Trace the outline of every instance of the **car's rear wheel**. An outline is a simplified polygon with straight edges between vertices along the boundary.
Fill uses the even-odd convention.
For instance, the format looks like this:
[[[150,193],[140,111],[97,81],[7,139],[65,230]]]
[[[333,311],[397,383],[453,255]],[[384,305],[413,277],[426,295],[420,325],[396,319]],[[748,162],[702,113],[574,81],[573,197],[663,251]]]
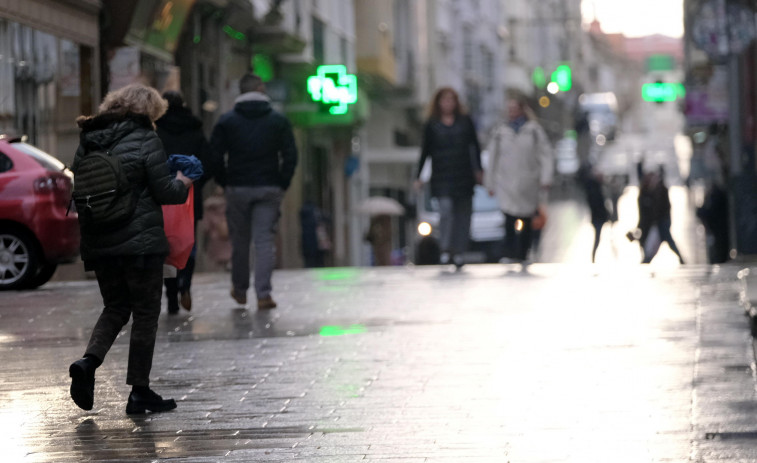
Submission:
[[[27,284],[24,285],[23,289],[34,289],[45,284],[51,279],[54,274],[56,270],[58,265],[54,263],[45,263],[40,266],[38,271],[35,276],[28,280]]]
[[[34,241],[28,234],[15,230],[0,230],[0,289],[16,289],[26,287],[29,283],[38,273],[38,256]]]

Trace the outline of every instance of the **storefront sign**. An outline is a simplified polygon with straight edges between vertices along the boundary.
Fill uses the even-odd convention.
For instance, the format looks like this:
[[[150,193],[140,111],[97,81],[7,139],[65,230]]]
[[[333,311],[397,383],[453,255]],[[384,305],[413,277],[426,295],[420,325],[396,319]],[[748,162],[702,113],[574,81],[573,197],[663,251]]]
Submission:
[[[139,0],[132,20],[126,42],[131,45],[140,45],[152,53],[165,57],[167,61],[171,61],[178,45],[179,39],[188,15],[193,5],[196,0],[161,0],[157,2],[150,0]]]
[[[348,105],[356,103],[358,98],[357,81],[357,77],[352,74],[347,74],[346,66],[342,65],[324,65],[318,67],[317,74],[308,78],[307,83],[307,89],[313,101],[318,102],[328,107],[328,112],[333,115],[337,115],[346,114],[348,110]]]
[[[708,0],[702,4],[698,12],[692,18],[693,25],[691,35],[693,42],[713,59],[718,60],[724,59],[732,54],[739,54],[751,44],[755,37],[755,18],[754,13],[744,2],[720,0]]]

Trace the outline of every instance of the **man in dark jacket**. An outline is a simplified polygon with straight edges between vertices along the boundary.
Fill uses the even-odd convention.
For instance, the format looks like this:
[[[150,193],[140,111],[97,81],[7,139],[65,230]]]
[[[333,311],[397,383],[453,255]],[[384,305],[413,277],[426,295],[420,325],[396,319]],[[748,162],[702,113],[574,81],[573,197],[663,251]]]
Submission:
[[[214,168],[212,164],[211,148],[202,130],[202,122],[191,113],[190,109],[185,106],[181,93],[176,91],[167,91],[162,95],[168,104],[168,110],[161,118],[156,121],[157,133],[162,142],[167,156],[175,154],[194,155],[201,162],[203,169],[203,176],[194,183],[194,222],[196,231],[198,221],[202,219],[203,211],[203,188],[206,181],[213,176]],[[194,249],[184,268],[178,270],[177,277],[164,279],[168,304],[168,312],[175,315],[179,310],[179,293],[181,297],[181,305],[187,310],[191,310],[192,301],[191,296],[191,282],[195,265]]]
[[[272,298],[271,278],[275,264],[275,238],[281,203],[284,193],[289,186],[297,163],[297,151],[290,123],[284,116],[273,110],[261,79],[255,74],[247,74],[240,79],[240,95],[236,100],[234,109],[222,115],[213,130],[211,137],[211,146],[219,164],[225,161],[226,168],[216,175],[216,182],[225,188],[227,203],[227,217],[232,245],[232,298],[240,304],[246,304],[250,273],[249,262],[251,238],[255,249],[255,287],[258,309],[264,310],[276,308],[276,304]]]

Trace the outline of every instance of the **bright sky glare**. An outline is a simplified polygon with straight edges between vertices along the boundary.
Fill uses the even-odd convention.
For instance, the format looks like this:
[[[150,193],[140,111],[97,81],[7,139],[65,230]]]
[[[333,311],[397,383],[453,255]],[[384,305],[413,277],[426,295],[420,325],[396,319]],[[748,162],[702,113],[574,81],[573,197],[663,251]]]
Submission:
[[[585,23],[590,23],[595,17],[600,21],[603,31],[609,33],[616,33],[621,32],[630,37],[634,37],[657,34],[679,37],[683,36],[683,0],[582,0],[582,10]]]

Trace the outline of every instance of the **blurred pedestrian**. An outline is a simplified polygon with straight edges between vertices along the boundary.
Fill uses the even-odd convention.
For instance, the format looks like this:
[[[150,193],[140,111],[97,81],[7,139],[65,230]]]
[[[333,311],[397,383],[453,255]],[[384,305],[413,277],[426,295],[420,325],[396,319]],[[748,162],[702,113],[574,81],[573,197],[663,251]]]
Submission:
[[[514,97],[508,101],[508,122],[500,125],[494,132],[487,150],[489,154],[489,167],[486,172],[484,183],[491,195],[496,196],[500,207],[505,216],[505,236],[504,251],[506,261],[526,264],[533,237],[533,218],[546,208],[547,196],[554,174],[553,153],[545,132],[536,120],[534,114],[523,98]]]
[[[638,227],[640,244],[643,251],[643,263],[650,263],[657,253],[661,244],[666,241],[670,248],[677,256],[680,263],[685,263],[671,233],[671,207],[668,189],[663,182],[664,174],[661,167],[659,172],[653,171],[644,173],[640,164],[639,166],[641,182],[638,199],[639,219]]]
[[[250,247],[252,239],[255,251],[255,289],[258,310],[274,309],[277,305],[272,297],[271,277],[275,266],[275,239],[281,203],[293,177],[297,161],[297,152],[292,128],[286,117],[272,109],[270,99],[265,92],[265,85],[259,76],[249,73],[241,78],[239,84],[241,94],[236,100],[234,109],[222,115],[212,131],[211,144],[217,164],[223,164],[226,156],[225,169],[220,169],[216,176],[217,183],[225,188],[227,202],[226,211],[232,246],[231,296],[238,304],[247,304],[247,293],[250,283]]]
[[[222,188],[218,187],[204,202],[204,213],[201,225],[204,235],[203,247],[208,258],[214,265],[226,271],[230,270],[231,252],[231,246],[229,234],[228,225],[226,218],[226,201]]]
[[[391,218],[388,214],[379,214],[371,217],[369,230],[364,239],[371,244],[373,253],[374,265],[379,266],[388,266],[392,265],[392,241]]]
[[[202,177],[194,182],[194,228],[196,237],[197,223],[203,218],[203,195],[202,191],[206,181],[213,176],[214,169],[211,164],[212,160],[210,146],[202,130],[202,123],[185,105],[183,97],[179,91],[167,91],[162,95],[168,104],[167,112],[156,121],[157,133],[162,142],[166,154],[170,156],[174,154],[193,155],[201,162],[204,173]],[[191,291],[191,282],[195,266],[196,254],[196,243],[184,269],[178,269],[177,277],[164,279],[167,301],[167,309],[170,314],[176,314],[179,310],[179,295],[182,308],[190,311],[192,306]]]
[[[466,113],[460,102],[457,92],[449,87],[442,87],[434,95],[423,133],[422,147],[415,188],[422,188],[421,173],[426,160],[431,160],[431,196],[438,200],[440,217],[439,223],[441,252],[440,263],[445,265],[452,263],[459,269],[464,263],[464,253],[467,249],[469,238],[474,186],[482,183],[483,175],[478,137],[472,120]]]
[[[589,114],[587,110],[579,110],[575,119],[576,143],[576,153],[581,164],[588,162],[591,151],[591,147],[596,143],[590,129]]]
[[[302,251],[304,262],[306,268],[318,268],[326,266],[326,257],[331,248],[331,241],[328,230],[328,221],[319,207],[317,207],[312,201],[306,200],[301,208],[300,213]]]
[[[697,209],[696,214],[701,221],[705,228],[708,260],[710,264],[723,263],[729,259],[729,236],[728,197],[727,192],[724,186],[718,182],[710,184],[707,188],[702,206]]]
[[[181,204],[186,200],[191,180],[178,171],[175,180],[170,174],[162,144],[155,131],[154,122],[165,112],[167,104],[154,89],[134,84],[110,93],[105,97],[96,116],[90,117],[81,116],[76,120],[82,132],[72,168],[76,178],[84,179],[83,160],[94,150],[107,150],[108,155],[117,159],[116,170],[125,175],[137,204],[130,218],[115,228],[100,228],[97,223],[87,222],[81,209],[79,217],[81,229],[81,255],[87,270],[94,270],[105,306],[93,329],[84,357],[70,365],[69,372],[72,379],[70,394],[75,403],[85,411],[93,408],[95,371],[102,363],[116,338],[132,316],[133,320],[130,341],[126,383],[132,386],[126,408],[127,414],[166,411],[177,407],[173,399],[165,400],[149,388],[149,381],[161,303],[163,276],[163,263],[168,253],[168,244],[163,227],[161,204]],[[97,173],[104,178],[107,173]]]
[[[585,164],[579,171],[579,180],[582,184],[584,188],[588,205],[590,210],[591,222],[594,229],[594,239],[591,257],[594,264],[601,236],[601,232],[604,225],[609,219],[610,215],[607,209],[606,200],[603,188],[603,178],[600,172],[596,171],[594,167],[589,164]]]

